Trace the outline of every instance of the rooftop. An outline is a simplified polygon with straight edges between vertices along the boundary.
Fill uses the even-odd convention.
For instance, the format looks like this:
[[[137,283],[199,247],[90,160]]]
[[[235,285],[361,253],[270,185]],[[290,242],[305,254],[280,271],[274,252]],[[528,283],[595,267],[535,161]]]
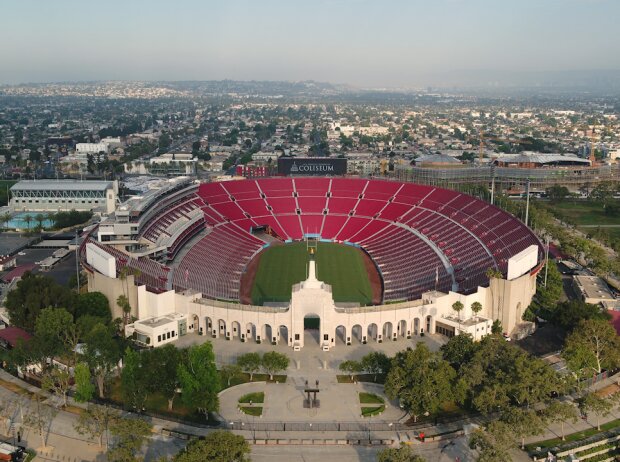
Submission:
[[[585,298],[606,299],[611,300],[615,300],[615,298],[605,282],[597,276],[577,275],[574,279]]]
[[[74,180],[21,180],[10,188],[11,191],[23,191],[38,190],[42,191],[63,190],[81,191],[86,190],[90,191],[93,190],[103,191],[113,188],[113,181],[89,180],[82,181]]]

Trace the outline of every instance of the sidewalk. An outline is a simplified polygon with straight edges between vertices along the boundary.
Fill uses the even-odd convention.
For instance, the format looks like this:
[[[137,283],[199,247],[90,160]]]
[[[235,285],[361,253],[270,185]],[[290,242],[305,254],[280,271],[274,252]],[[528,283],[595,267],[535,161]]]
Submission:
[[[261,440],[259,444],[274,443],[278,440],[285,440],[307,445],[316,443],[321,445],[328,443],[336,445],[337,440],[357,439],[362,445],[370,441],[377,444],[382,440],[392,440],[394,444],[409,443],[417,448],[436,452],[451,445],[447,441],[419,443],[416,439],[419,431],[424,431],[428,436],[461,430],[465,423],[482,424],[484,419],[480,417],[435,425],[428,423],[403,431],[344,431],[340,432],[304,431],[270,431],[234,430],[249,441]],[[93,461],[97,462],[106,460],[96,443],[77,433],[73,426],[77,418],[75,414],[60,410],[49,428],[48,448],[41,450],[39,456],[34,460],[63,460],[67,462]],[[149,460],[165,455],[174,454],[185,445],[185,439],[162,435],[162,429],[195,436],[203,436],[214,430],[170,421],[163,419],[145,417],[153,426],[152,442],[149,448]],[[9,374],[5,370],[0,370],[0,379],[10,382],[33,393],[37,393],[51,399],[49,394]],[[596,427],[595,415],[590,414],[588,421],[580,420],[574,424],[565,423],[565,433],[568,434]],[[526,443],[546,440],[560,436],[560,424],[550,425],[543,435],[526,439]],[[23,440],[30,447],[37,449],[41,446],[40,436],[31,431],[25,431]],[[594,384],[592,389],[597,390],[614,383],[620,378],[620,373]],[[19,394],[0,386],[0,397],[11,401],[18,400]],[[259,384],[251,384],[229,393],[233,402],[237,396],[254,388]],[[601,424],[620,418],[620,411],[616,408],[606,417],[601,417]],[[76,403],[71,397],[68,402],[72,406],[86,408],[84,404]],[[514,460],[528,460],[524,453],[514,455]],[[275,390],[283,385],[270,384],[267,388]],[[350,386],[362,389],[365,385],[359,384]],[[465,436],[455,440],[467,440]],[[12,434],[6,439],[11,442]],[[236,401],[233,409],[236,415]],[[280,419],[286,416],[278,415]]]

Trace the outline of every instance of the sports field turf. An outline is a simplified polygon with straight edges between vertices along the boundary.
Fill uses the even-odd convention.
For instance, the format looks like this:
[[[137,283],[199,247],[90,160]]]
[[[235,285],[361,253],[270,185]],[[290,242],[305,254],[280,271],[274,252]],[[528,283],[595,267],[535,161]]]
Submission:
[[[315,258],[317,263],[317,278],[332,285],[333,297],[336,302],[358,302],[362,305],[372,304],[372,290],[362,255],[360,250],[351,246],[328,243],[319,243]],[[257,273],[252,291],[252,299],[254,304],[261,305],[267,301],[285,302],[291,300],[292,285],[306,279],[308,255],[305,242],[300,242],[267,248],[261,255]]]

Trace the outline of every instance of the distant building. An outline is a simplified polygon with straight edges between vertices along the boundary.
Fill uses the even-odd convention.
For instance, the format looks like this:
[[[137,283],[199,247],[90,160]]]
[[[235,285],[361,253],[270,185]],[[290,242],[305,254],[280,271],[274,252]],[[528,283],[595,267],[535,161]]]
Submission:
[[[36,212],[52,212],[76,210],[81,211],[96,211],[107,214],[113,212],[115,208],[118,189],[117,181],[88,181],[66,180],[25,180],[17,183],[10,188],[10,199],[9,206],[13,211]]]
[[[591,166],[590,160],[579,157],[573,154],[563,154],[524,152],[519,154],[504,154],[496,158],[493,162],[496,166],[507,167],[530,168],[539,168],[553,166]]]
[[[241,176],[247,178],[254,178],[270,176],[273,172],[274,168],[271,168],[265,165],[242,165],[244,164],[236,166],[235,172],[237,176]]]
[[[259,150],[259,152],[252,154],[252,160],[255,161],[262,161],[267,162],[270,160],[276,162],[279,156],[279,153],[275,151],[271,152],[260,152]]]
[[[110,144],[103,142],[98,143],[76,143],[76,152],[83,155],[100,153],[101,152],[108,153]]]

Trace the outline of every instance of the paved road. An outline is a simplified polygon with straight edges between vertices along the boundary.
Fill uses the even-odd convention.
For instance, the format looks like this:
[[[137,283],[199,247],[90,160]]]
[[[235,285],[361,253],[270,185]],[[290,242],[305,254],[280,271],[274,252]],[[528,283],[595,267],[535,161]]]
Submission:
[[[75,414],[59,411],[48,429],[48,447],[42,450],[39,436],[32,431],[24,431],[24,438],[29,447],[40,448],[40,455],[36,460],[63,460],[67,462],[94,461],[103,462],[105,458],[95,443],[76,433],[73,426],[77,418]],[[363,462],[373,460],[379,449],[357,446],[257,446],[252,447],[253,460],[260,462],[298,461],[302,462],[359,461]],[[210,430],[170,422],[159,419],[150,419],[155,431],[145,455],[145,460],[156,460],[163,455],[169,456],[175,453],[184,446],[185,441],[161,436],[161,429],[166,428],[200,436],[207,434]],[[414,451],[430,461],[452,461],[458,456],[463,461],[473,461],[473,456],[467,446],[467,436],[451,441],[421,444],[413,442]],[[246,439],[261,438],[284,439],[322,439],[347,437],[316,431],[290,432],[260,432],[243,431],[235,433],[242,434]],[[381,431],[372,433],[372,439],[392,439],[403,441],[411,440],[410,432]],[[580,420],[574,424],[567,424],[565,432],[570,433],[594,427],[597,419],[591,414],[588,421]],[[0,387],[0,399],[3,405],[11,404],[16,405],[21,397],[4,387]],[[559,436],[559,423],[549,427],[544,435],[534,438],[529,438],[525,442],[542,440]],[[459,428],[459,422],[427,429],[427,434],[438,433]],[[32,390],[36,389],[0,370],[0,378]],[[594,388],[600,388],[616,382],[620,375],[600,381]],[[609,421],[620,417],[620,411],[616,409],[609,415],[601,418],[601,423]],[[526,454],[515,450],[511,460],[522,461],[528,460]],[[15,406],[14,421],[19,422],[19,411]],[[365,433],[355,436],[363,440],[369,436]],[[31,402],[24,400],[24,409],[28,409]],[[0,426],[0,431],[6,432],[6,426]],[[343,389],[354,385],[343,385]]]

